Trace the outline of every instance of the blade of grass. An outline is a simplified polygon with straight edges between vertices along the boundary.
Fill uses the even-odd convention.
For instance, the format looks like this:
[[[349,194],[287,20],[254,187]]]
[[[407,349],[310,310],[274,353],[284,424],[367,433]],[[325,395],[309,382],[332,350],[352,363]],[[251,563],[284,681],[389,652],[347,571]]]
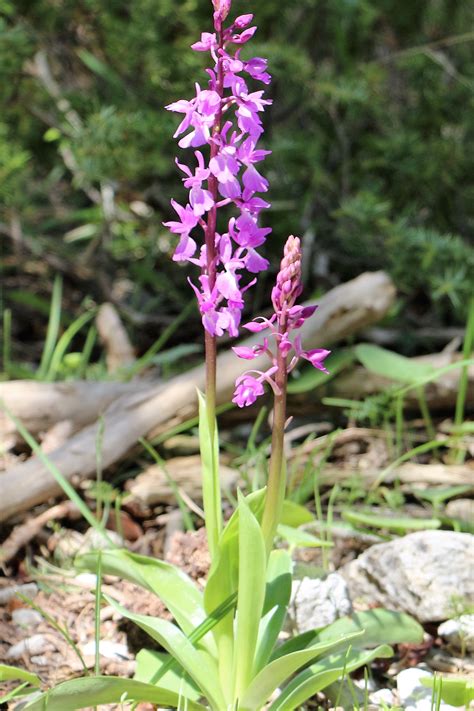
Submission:
[[[95,638],[95,674],[100,676],[100,608],[102,584],[102,557],[100,549],[98,553],[96,579],[95,602],[94,620]]]
[[[395,469],[401,464],[411,459],[416,456],[433,450],[442,447],[450,446],[453,441],[452,437],[441,440],[429,441],[409,450],[395,460],[389,465],[382,470],[377,478],[370,487],[371,490],[378,488],[388,474]]]
[[[460,427],[463,423],[468,384],[468,366],[463,366],[461,372],[455,410],[454,423],[455,427]],[[474,297],[472,297],[469,307],[468,318],[463,347],[463,359],[467,360],[474,349]],[[456,462],[461,464],[464,459],[466,453],[459,447],[456,456]]]
[[[39,368],[37,371],[37,379],[41,380],[45,379],[47,373],[50,366],[57,340],[61,321],[62,280],[61,276],[57,275],[54,281],[51,300],[48,325],[46,337]]]
[[[57,621],[30,598],[22,593],[17,593],[17,597],[20,599],[37,612],[62,636],[77,656],[86,675],[88,675],[89,671],[81,652],[69,633],[66,627],[62,627]]]
[[[6,374],[10,374],[11,362],[11,332],[12,314],[11,309],[4,309],[3,314],[3,347],[2,352],[3,358],[2,369]]]
[[[81,315],[70,324],[61,336],[58,341],[51,356],[49,366],[45,375],[45,380],[54,380],[58,373],[63,357],[69,348],[74,337],[95,315],[98,310],[94,309]]]
[[[87,370],[95,343],[97,336],[97,330],[94,324],[89,329],[86,337],[83,349],[81,354],[81,358],[80,363],[78,369],[78,378],[85,378]]]
[[[96,512],[97,520],[100,522],[102,518],[103,493],[101,489],[103,468],[102,458],[103,446],[103,440],[105,425],[105,421],[102,415],[98,418],[98,424],[95,442],[96,458],[96,488],[97,492],[96,505]]]

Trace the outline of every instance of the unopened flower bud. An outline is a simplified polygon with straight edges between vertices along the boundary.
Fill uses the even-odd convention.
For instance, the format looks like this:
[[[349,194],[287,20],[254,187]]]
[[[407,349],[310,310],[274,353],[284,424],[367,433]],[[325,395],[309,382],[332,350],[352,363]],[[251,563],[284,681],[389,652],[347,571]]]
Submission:
[[[272,299],[276,312],[281,311],[284,307],[291,308],[301,292],[301,250],[300,239],[292,235],[288,239],[284,248],[284,254],[277,277],[276,284],[272,292]]]
[[[212,0],[215,11],[215,18],[220,20],[220,22],[224,21],[228,15],[230,11],[231,5],[232,0]]]

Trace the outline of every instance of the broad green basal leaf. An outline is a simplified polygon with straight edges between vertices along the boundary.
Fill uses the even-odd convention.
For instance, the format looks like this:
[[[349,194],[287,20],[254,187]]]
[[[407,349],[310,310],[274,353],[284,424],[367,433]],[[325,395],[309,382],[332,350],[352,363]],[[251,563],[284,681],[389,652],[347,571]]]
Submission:
[[[373,344],[360,344],[355,347],[355,354],[365,368],[374,373],[396,381],[409,384],[425,378],[433,373],[434,369],[432,365],[418,362],[406,357]]]
[[[294,528],[302,525],[314,522],[315,518],[314,514],[309,511],[309,509],[291,500],[285,499],[283,506],[281,521],[280,524]]]
[[[154,677],[159,678],[159,687],[171,691],[190,699],[197,701],[202,695],[200,691],[180,666],[175,663],[163,673],[162,672],[165,666],[169,666],[172,659],[171,655],[146,649],[142,649],[138,653],[136,657],[137,666],[134,678],[139,681],[147,683],[154,683]]]
[[[262,669],[254,679],[242,698],[239,705],[239,711],[251,711],[262,708],[274,691],[299,669],[321,655],[333,650],[338,647],[349,645],[363,633],[356,633],[351,635],[347,635],[338,640],[321,643],[306,649],[291,653],[275,660]]]
[[[434,690],[439,690],[439,694],[444,702],[450,705],[457,707],[465,706],[467,709],[472,700],[474,702],[474,680],[465,678],[443,677],[437,675],[434,677],[422,677],[421,682],[423,685]]]
[[[340,618],[331,624],[319,630],[309,631],[296,636],[279,647],[273,656],[275,658],[296,650],[304,648],[319,642],[324,642],[337,639],[342,636],[362,631],[362,635],[352,646],[365,647],[373,647],[380,644],[419,643],[423,640],[424,631],[420,624],[413,618],[406,614],[381,608],[377,608]]]
[[[103,574],[116,575],[135,583],[152,592],[160,598],[168,608],[184,632],[188,634],[206,618],[203,603],[203,596],[190,578],[178,568],[160,560],[135,554],[125,550],[107,550],[101,552],[102,570]],[[88,553],[77,558],[75,563],[77,567],[93,571],[97,569],[98,553]]]
[[[133,613],[108,596],[104,596],[106,600],[110,604],[126,618],[131,620],[147,633],[151,638],[158,642],[175,658],[178,663],[191,677],[214,708],[225,708],[225,706],[219,681],[217,666],[214,659],[205,651],[201,649],[197,649],[181,631],[178,627],[166,620],[145,615]]]
[[[259,627],[265,596],[266,572],[267,562],[265,544],[261,527],[244,498],[239,496],[239,574],[237,608],[237,619],[234,650],[234,683],[235,693],[237,697],[246,689],[252,677]]]
[[[33,686],[40,686],[41,683],[39,678],[36,674],[26,671],[26,670],[3,664],[0,664],[0,681],[13,680],[18,680],[27,682]]]
[[[441,525],[441,521],[438,519],[419,518],[394,516],[383,516],[369,512],[357,511],[342,511],[342,518],[354,526],[361,526],[392,530],[400,532],[419,530],[438,529]]]
[[[95,677],[91,676],[72,680],[62,683],[22,707],[26,711],[68,711],[107,704],[118,703],[122,700],[148,702],[177,708],[180,703],[186,703],[185,697],[180,698],[176,693],[134,680],[112,677]],[[188,699],[186,708],[190,711],[205,711],[207,707]]]
[[[254,669],[254,675],[264,667],[270,657],[284,623],[291,594],[291,583],[292,563],[291,558],[287,551],[281,550],[273,550],[270,554],[267,567],[267,579],[264,604],[259,629],[259,634]]]
[[[368,664],[376,658],[382,657],[386,658],[392,656],[392,650],[387,644],[370,651],[354,649],[344,654],[332,655],[320,661],[301,672],[284,688],[282,693],[271,705],[267,711],[293,711],[315,694],[344,675],[348,674],[362,666]]]

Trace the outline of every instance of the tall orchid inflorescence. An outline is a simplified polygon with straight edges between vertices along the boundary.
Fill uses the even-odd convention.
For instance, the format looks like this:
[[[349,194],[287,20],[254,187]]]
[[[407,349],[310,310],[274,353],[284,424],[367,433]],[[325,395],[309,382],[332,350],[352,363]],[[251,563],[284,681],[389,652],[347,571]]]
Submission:
[[[242,407],[253,404],[259,396],[264,393],[264,383],[268,382],[277,396],[282,395],[282,387],[286,382],[286,377],[296,366],[300,358],[306,359],[315,367],[327,373],[324,362],[330,351],[322,349],[303,350],[300,336],[296,335],[292,341],[290,333],[299,329],[303,324],[316,310],[317,305],[307,306],[296,305],[296,301],[302,292],[301,279],[301,249],[299,237],[290,236],[285,244],[283,257],[275,285],[272,291],[273,315],[268,319],[260,317],[243,326],[251,332],[269,331],[275,342],[273,351],[269,342],[269,338],[265,337],[262,343],[252,347],[242,346],[232,348],[240,358],[252,360],[265,353],[270,359],[270,367],[265,371],[249,370],[237,379],[233,402]],[[293,356],[288,357],[293,350]]]
[[[190,282],[197,296],[204,327],[211,338],[226,333],[237,337],[243,305],[243,292],[256,281],[252,276],[267,268],[268,262],[257,252],[272,229],[258,226],[258,214],[270,204],[256,194],[268,191],[268,182],[255,167],[269,152],[256,147],[263,130],[260,114],[271,101],[263,98],[263,90],[250,91],[244,76],[265,84],[271,83],[266,60],[258,57],[245,60],[240,57],[243,46],[255,35],[256,27],[251,25],[253,14],[241,15],[225,27],[224,23],[230,11],[231,0],[214,0],[214,33],[204,32],[191,49],[200,52],[209,52],[214,63],[207,71],[209,78],[207,89],[196,83],[196,96],[190,100],[179,100],[167,106],[168,110],[185,114],[175,133],[175,137],[184,134],[178,144],[182,149],[208,147],[207,156],[200,150],[195,150],[196,165],[192,168],[175,160],[184,175],[183,184],[189,191],[189,201],[184,207],[176,201],[171,201],[179,219],[164,224],[181,238],[172,258],[177,261],[188,261],[201,267],[199,286]],[[229,205],[235,206],[236,214],[218,224],[218,210]],[[200,227],[205,237],[198,248],[196,232]],[[242,279],[245,273],[250,273],[250,279]]]
[[[242,346],[232,348],[240,358],[251,360],[265,354],[271,362],[266,371],[254,370],[247,371],[237,379],[233,402],[242,407],[254,403],[258,397],[264,393],[264,382],[269,383],[273,390],[274,399],[271,452],[269,465],[268,480],[261,526],[267,552],[271,550],[273,542],[282,514],[286,488],[286,473],[284,461],[284,434],[286,423],[286,397],[288,373],[297,365],[300,358],[305,358],[315,367],[327,373],[324,362],[330,351],[323,349],[303,350],[301,336],[294,334],[315,311],[317,305],[307,306],[297,305],[296,301],[302,292],[301,277],[301,247],[299,238],[290,235],[285,245],[284,252],[275,286],[272,291],[273,314],[269,319],[258,318],[243,326],[253,332],[269,331],[269,337],[265,337],[262,343],[252,347]]]

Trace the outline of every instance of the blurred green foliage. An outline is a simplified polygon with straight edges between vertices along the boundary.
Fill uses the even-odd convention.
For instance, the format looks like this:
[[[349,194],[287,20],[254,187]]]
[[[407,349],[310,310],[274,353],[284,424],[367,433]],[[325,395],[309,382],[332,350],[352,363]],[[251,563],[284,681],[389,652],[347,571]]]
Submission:
[[[282,242],[290,232],[305,235],[308,289],[324,289],[365,269],[389,269],[416,317],[423,313],[433,324],[463,323],[474,270],[474,31],[474,4],[464,0],[301,0],[297,2],[234,0],[235,12],[255,11],[259,32],[248,51],[268,57],[274,80],[269,90],[275,103],[267,113],[265,144],[274,151],[267,164],[273,208],[266,218],[275,230],[266,250],[276,267]],[[97,300],[113,298],[123,304],[132,323],[168,323],[191,297],[182,270],[170,261],[174,241],[160,224],[170,216],[169,197],[184,195],[174,163],[176,118],[162,108],[170,101],[192,95],[194,81],[205,81],[203,56],[188,49],[201,31],[210,30],[210,0],[0,0],[0,198],[2,209],[3,270],[7,287],[30,288],[23,277],[28,259],[4,259],[14,253],[12,233],[22,235],[27,255],[44,260],[46,284],[56,268],[72,280],[77,305],[89,294]],[[255,292],[254,308],[266,302],[270,273]],[[8,288],[2,294],[9,307]]]

